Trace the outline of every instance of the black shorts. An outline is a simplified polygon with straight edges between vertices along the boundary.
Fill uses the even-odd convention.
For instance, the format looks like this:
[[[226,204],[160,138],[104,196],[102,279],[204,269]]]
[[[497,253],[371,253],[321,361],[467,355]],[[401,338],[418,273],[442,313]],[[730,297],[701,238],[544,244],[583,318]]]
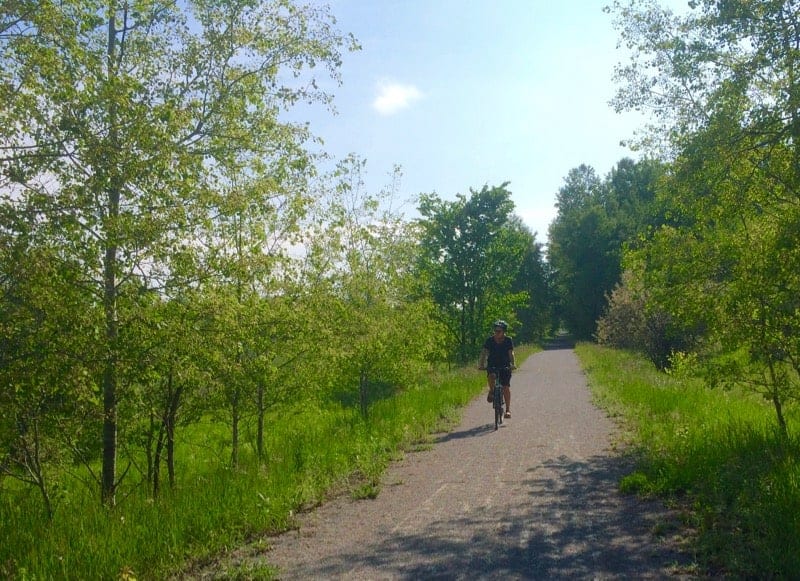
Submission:
[[[487,374],[491,375],[496,373],[499,377],[499,380],[502,386],[506,387],[510,387],[511,375],[511,369],[507,368],[502,368],[498,370],[492,368],[487,369]]]

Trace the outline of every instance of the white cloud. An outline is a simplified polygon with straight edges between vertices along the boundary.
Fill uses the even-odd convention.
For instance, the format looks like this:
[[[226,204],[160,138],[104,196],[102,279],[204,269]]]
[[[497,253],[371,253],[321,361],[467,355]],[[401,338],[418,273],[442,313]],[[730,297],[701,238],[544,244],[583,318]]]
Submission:
[[[373,108],[382,115],[392,115],[403,109],[407,108],[414,102],[422,98],[422,93],[418,88],[412,85],[406,85],[394,82],[385,82],[378,82],[378,88],[377,95],[372,104]]]

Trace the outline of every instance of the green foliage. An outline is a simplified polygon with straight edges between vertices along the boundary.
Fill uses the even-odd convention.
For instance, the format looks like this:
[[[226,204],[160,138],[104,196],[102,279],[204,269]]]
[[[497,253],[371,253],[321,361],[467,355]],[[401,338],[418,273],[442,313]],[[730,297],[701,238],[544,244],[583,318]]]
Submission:
[[[512,292],[517,296],[526,296],[527,300],[522,304],[517,304],[515,312],[518,323],[514,330],[514,340],[519,343],[536,343],[551,332],[554,326],[553,306],[555,299],[552,289],[551,272],[545,260],[542,244],[536,241],[536,232],[531,237],[521,222],[511,231],[521,238],[520,243],[523,249],[516,278],[512,285]],[[500,311],[497,318],[503,318],[507,316]]]
[[[0,575],[24,577],[159,577],[189,555],[208,553],[246,538],[253,531],[284,527],[290,510],[316,501],[347,474],[360,473],[370,494],[391,450],[448,421],[467,394],[460,383],[430,390],[425,376],[450,348],[427,284],[438,279],[420,270],[420,224],[407,224],[390,208],[400,175],[385,193],[366,193],[360,176],[365,164],[354,156],[340,162],[333,175],[318,176],[307,126],[283,121],[285,112],[301,100],[326,105],[331,99],[316,74],[338,81],[342,50],[357,48],[351,38],[337,32],[328,8],[296,5],[290,0],[102,3],[101,2],[10,2],[0,8],[0,142],[0,454],[0,537],[11,540],[0,552]],[[475,239],[450,247],[467,267],[472,261],[485,267],[469,299],[476,307],[467,345],[470,350],[492,317],[520,320],[531,338],[542,331],[547,309],[541,247],[512,213],[510,194],[504,186],[477,192],[455,214]]]
[[[226,424],[208,418],[185,429],[179,439],[177,462],[185,468],[178,474],[178,485],[154,501],[142,488],[133,491],[111,512],[99,505],[85,488],[66,477],[57,516],[50,523],[33,498],[5,485],[0,500],[0,533],[5,541],[0,547],[0,572],[5,577],[50,578],[54,577],[113,578],[125,571],[138,578],[163,578],[182,569],[191,575],[193,562],[200,566],[212,556],[224,558],[225,550],[264,533],[274,533],[292,526],[292,513],[317,504],[331,494],[352,491],[373,494],[390,459],[452,425],[462,407],[483,390],[485,377],[474,370],[460,370],[445,374],[430,372],[421,382],[373,404],[368,421],[355,409],[331,403],[317,405],[310,401],[300,408],[293,402],[278,406],[269,413],[270,429],[265,438],[264,463],[259,462],[253,444],[243,447],[239,467],[234,471],[220,450],[228,449],[229,431]],[[245,442],[252,442],[254,425],[247,423],[243,432]]]
[[[635,162],[623,158],[605,180],[600,179],[593,168],[583,165],[570,170],[557,196],[558,213],[549,230],[548,261],[553,270],[554,285],[563,324],[577,337],[589,339],[595,335],[597,322],[605,310],[608,296],[620,281],[623,247],[637,245],[641,235],[663,220],[663,212],[655,196],[655,187],[664,170],[662,164],[648,160]]]
[[[695,378],[658,372],[646,360],[624,352],[580,343],[577,352],[588,375],[592,389],[604,406],[623,418],[627,442],[638,459],[637,469],[622,480],[620,487],[626,491],[660,495],[670,499],[685,512],[688,525],[697,532],[696,545],[708,573],[736,578],[789,578],[800,568],[800,442],[784,436],[771,425],[769,407],[743,389],[711,390]],[[796,429],[799,418],[795,412],[789,420]]]
[[[598,400],[623,418],[627,440],[638,460],[638,468],[619,483],[623,490],[647,494],[656,494],[672,499],[687,513],[688,524],[696,529],[699,554],[709,572],[737,578],[767,577],[790,578],[800,565],[800,462],[800,441],[787,438],[770,426],[770,408],[744,390],[711,390],[695,378],[660,373],[643,359],[625,352],[580,343],[577,351]]]
[[[339,163],[332,177],[333,188],[312,215],[305,237],[308,253],[302,266],[304,279],[314,282],[313,286],[303,285],[296,296],[309,305],[310,347],[321,349],[320,367],[304,371],[310,381],[329,388],[322,395],[334,392],[347,396],[354,394],[363,415],[367,416],[372,401],[379,398],[383,388],[394,389],[415,383],[430,363],[442,357],[431,303],[418,292],[419,287],[410,267],[415,261],[417,250],[410,227],[391,209],[400,175],[398,169],[390,188],[376,194],[366,192],[363,185],[364,162],[353,156]]]
[[[660,369],[666,369],[671,366],[676,354],[685,353],[696,344],[696,331],[679,323],[667,312],[655,304],[650,297],[650,293],[642,282],[642,274],[628,270],[623,273],[622,280],[609,295],[606,309],[597,323],[596,339],[599,344],[622,349],[635,350],[643,353]]]
[[[675,163],[660,193],[676,216],[673,224],[656,232],[636,257],[644,263],[644,282],[655,308],[665,312],[685,328],[702,329],[705,340],[701,360],[713,362],[734,354],[746,354],[741,366],[715,366],[717,372],[729,371],[728,379],[746,377],[751,388],[771,401],[780,431],[788,431],[784,407],[800,397],[800,354],[798,350],[800,270],[796,232],[800,221],[797,196],[800,164],[797,71],[797,7],[794,2],[700,2],[685,16],[676,17],[650,3],[615,4],[622,35],[634,50],[632,64],[619,70],[624,85],[616,100],[621,108],[658,104]]]
[[[475,358],[491,321],[501,318],[515,322],[517,310],[545,306],[540,296],[532,303],[530,294],[546,287],[541,250],[533,235],[512,214],[514,206],[506,183],[492,188],[485,186],[479,191],[470,189],[470,197],[459,194],[454,201],[444,201],[434,194],[423,195],[419,202],[420,256],[417,262],[417,276],[424,281],[437,310],[437,317],[448,333],[444,339],[452,357],[463,363]],[[533,335],[542,330],[544,323],[528,310],[525,319],[532,328],[526,331]],[[531,274],[531,279],[521,279],[522,273]]]
[[[126,431],[125,421],[138,413],[125,407],[136,400],[128,374],[139,377],[150,374],[148,369],[130,369],[139,354],[124,351],[126,330],[138,325],[137,292],[128,292],[126,286],[161,292],[171,299],[196,286],[220,252],[216,244],[202,245],[202,239],[227,242],[226,205],[235,194],[247,199],[237,207],[258,208],[262,218],[278,207],[278,197],[296,189],[311,160],[302,147],[308,137],[306,128],[280,121],[279,114],[301,99],[325,103],[329,97],[312,78],[302,85],[294,80],[320,65],[337,81],[341,49],[349,40],[333,29],[329,11],[277,0],[260,2],[121,3],[78,2],[6,3],[0,13],[0,57],[6,65],[0,73],[4,107],[0,113],[2,183],[2,229],[11,239],[33,233],[38,245],[51,249],[54,260],[77,269],[73,281],[77,310],[88,304],[99,304],[104,320],[94,338],[100,359],[87,382],[101,387],[96,414],[102,418],[103,463],[100,480],[103,500],[113,506],[119,480],[117,472],[118,437]],[[240,229],[237,241],[247,247],[261,246],[264,240]],[[231,176],[245,176],[246,188],[229,187]],[[18,212],[27,215],[27,222],[13,220]]]
[[[597,322],[596,340],[600,344],[622,349],[635,349],[645,344],[647,333],[647,316],[645,312],[645,300],[643,296],[643,289],[635,287],[632,283],[632,273],[624,272],[622,276],[622,282],[615,286],[608,298],[608,305],[603,315]]]

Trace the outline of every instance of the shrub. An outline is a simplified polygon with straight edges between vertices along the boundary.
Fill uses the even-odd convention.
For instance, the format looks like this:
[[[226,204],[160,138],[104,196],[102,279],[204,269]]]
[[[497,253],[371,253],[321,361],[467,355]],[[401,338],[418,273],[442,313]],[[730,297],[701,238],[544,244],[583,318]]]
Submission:
[[[660,369],[668,368],[673,352],[686,351],[692,346],[695,333],[677,327],[668,313],[649,304],[647,292],[630,271],[626,271],[607,299],[607,307],[602,317],[598,320],[595,338],[598,344],[616,348],[633,350],[643,353]]]

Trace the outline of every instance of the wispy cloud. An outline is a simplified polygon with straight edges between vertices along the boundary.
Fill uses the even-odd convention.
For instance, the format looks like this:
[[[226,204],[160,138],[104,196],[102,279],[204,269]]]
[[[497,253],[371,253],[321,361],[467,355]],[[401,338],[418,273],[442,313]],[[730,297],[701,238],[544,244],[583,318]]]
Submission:
[[[416,86],[387,81],[378,82],[377,95],[372,104],[373,108],[381,115],[392,115],[408,107],[414,102],[422,98],[422,93]]]

